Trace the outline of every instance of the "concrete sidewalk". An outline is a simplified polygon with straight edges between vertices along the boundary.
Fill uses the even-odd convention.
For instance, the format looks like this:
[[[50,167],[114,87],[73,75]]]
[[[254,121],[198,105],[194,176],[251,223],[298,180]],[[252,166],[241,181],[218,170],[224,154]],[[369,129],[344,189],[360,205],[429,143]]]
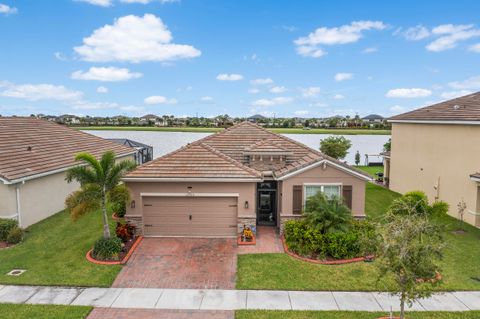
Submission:
[[[80,305],[107,308],[154,309],[209,310],[267,309],[272,310],[339,310],[362,311],[381,311],[398,310],[398,299],[387,293],[371,292],[327,292],[248,290],[161,289],[135,288],[80,288],[58,287],[24,286],[0,286],[0,303],[31,304]],[[411,309],[421,311],[459,311],[480,310],[480,290],[470,292],[456,292],[438,293],[427,299],[423,299],[413,305]]]

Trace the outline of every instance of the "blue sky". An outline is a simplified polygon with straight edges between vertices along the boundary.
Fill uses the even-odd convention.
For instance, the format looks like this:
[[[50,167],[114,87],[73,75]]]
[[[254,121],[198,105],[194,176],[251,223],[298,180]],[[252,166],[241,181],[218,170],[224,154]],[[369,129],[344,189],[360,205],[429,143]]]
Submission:
[[[0,0],[0,115],[28,115],[32,113],[94,115],[124,115],[137,116],[149,113],[160,114],[212,116],[227,113],[234,116],[264,115],[314,117],[378,113],[386,116],[480,90],[480,1],[288,1],[116,0],[60,0],[54,1]]]

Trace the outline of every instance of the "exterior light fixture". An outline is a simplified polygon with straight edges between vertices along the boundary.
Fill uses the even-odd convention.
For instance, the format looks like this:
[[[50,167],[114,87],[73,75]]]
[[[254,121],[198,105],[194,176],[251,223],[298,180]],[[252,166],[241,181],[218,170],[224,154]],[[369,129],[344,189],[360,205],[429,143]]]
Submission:
[[[135,200],[132,200],[131,203],[131,208],[135,208]]]
[[[244,206],[245,209],[248,209],[249,207],[249,202],[247,201],[245,201]]]

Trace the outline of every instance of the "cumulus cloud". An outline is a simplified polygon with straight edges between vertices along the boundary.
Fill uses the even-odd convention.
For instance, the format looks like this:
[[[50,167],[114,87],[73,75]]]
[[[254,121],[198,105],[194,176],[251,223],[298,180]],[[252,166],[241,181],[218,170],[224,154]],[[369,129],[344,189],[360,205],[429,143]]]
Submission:
[[[29,100],[30,101],[48,100],[65,101],[69,101],[78,100],[82,98],[83,92],[73,90],[69,89],[62,85],[44,84],[21,84],[17,85],[12,83],[7,83],[2,87],[6,88],[0,92],[0,96]]]
[[[257,106],[272,106],[288,104],[294,100],[290,97],[275,97],[277,98],[267,99],[260,99],[252,102],[252,105]]]
[[[249,82],[253,85],[263,85],[272,84],[274,81],[270,78],[260,78],[252,80]]]
[[[143,73],[131,72],[128,68],[105,67],[92,67],[87,71],[76,71],[71,74],[71,79],[82,80],[92,80],[108,82],[125,81],[142,77]]]
[[[17,8],[8,6],[8,5],[0,3],[0,14],[8,15],[10,14],[14,14],[18,12]]]
[[[410,41],[418,41],[426,38],[430,36],[430,34],[431,34],[429,29],[422,25],[419,25],[412,27],[405,29],[407,30],[397,29],[394,34],[403,36],[406,39]]]
[[[222,81],[238,81],[243,79],[243,75],[239,74],[231,74],[223,73],[217,75],[216,79]]]
[[[112,5],[113,3],[113,1],[111,0],[77,0],[75,1],[81,2],[85,2],[90,4],[104,7],[108,7]]]
[[[480,37],[480,29],[476,29],[473,24],[465,25],[460,25],[446,24],[444,25],[440,25],[432,29],[432,34],[439,36],[439,37],[427,45],[426,49],[430,51],[437,52],[443,51],[455,48],[459,42],[465,41],[476,37]]]
[[[107,90],[109,89],[103,86],[99,86],[96,90],[97,93],[108,93],[109,90]]]
[[[432,93],[430,90],[421,88],[400,88],[398,89],[393,89],[389,90],[386,94],[386,97],[393,98],[418,98],[430,96]]]
[[[351,73],[337,73],[334,77],[335,81],[339,82],[342,81],[349,80],[353,79],[353,74]]]
[[[468,89],[472,89],[472,90],[476,89],[480,89],[480,76],[473,76],[463,81],[458,81],[450,82],[448,85],[453,88],[459,90]]]
[[[479,43],[469,46],[469,51],[475,52],[476,53],[480,53],[480,43]]]
[[[440,96],[445,99],[452,99],[463,96],[473,93],[472,91],[468,90],[461,90],[457,91],[451,91],[443,92]]]
[[[352,43],[356,42],[362,38],[364,31],[373,30],[382,30],[387,27],[382,21],[366,21],[355,21],[343,26],[330,28],[326,27],[322,27],[318,28],[307,36],[298,38],[293,42],[296,46],[297,53],[303,56],[313,57],[318,58],[328,53],[320,46],[329,45],[338,45]]]
[[[176,104],[177,102],[177,100],[173,98],[169,99],[163,96],[150,96],[144,99],[144,103],[148,105],[152,105],[169,104]]]
[[[83,45],[74,48],[75,52],[79,55],[82,60],[93,62],[113,62],[111,61],[137,63],[147,61],[165,62],[188,58],[192,58],[200,56],[201,52],[192,46],[188,45],[172,43],[173,38],[170,31],[161,19],[152,14],[146,14],[142,17],[133,15],[126,16],[116,19],[112,25],[106,25],[96,30],[89,36],[83,39]]]
[[[302,94],[302,96],[306,98],[310,98],[318,96],[321,90],[320,87],[309,87],[305,88],[301,88],[300,90]]]
[[[271,90],[268,90],[272,93],[276,93],[275,94],[286,92],[288,90],[283,86],[275,86],[269,89]]]

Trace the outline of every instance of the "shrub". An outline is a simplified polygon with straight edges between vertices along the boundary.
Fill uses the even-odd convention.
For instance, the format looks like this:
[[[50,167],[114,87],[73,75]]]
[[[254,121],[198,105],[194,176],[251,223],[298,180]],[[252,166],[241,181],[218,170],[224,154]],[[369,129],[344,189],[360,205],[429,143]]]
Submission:
[[[6,241],[9,233],[12,229],[18,227],[18,223],[16,220],[10,219],[0,219],[0,241]]]
[[[23,231],[22,229],[18,227],[13,227],[9,232],[7,236],[6,241],[9,244],[17,244],[21,242],[23,238]]]
[[[401,216],[410,215],[422,215],[426,216],[430,214],[430,208],[427,197],[424,192],[420,191],[413,191],[405,194],[401,197],[394,200],[390,206],[388,212],[389,215]]]
[[[326,239],[327,251],[328,255],[336,259],[343,259],[357,257],[359,256],[358,234],[352,231],[345,233],[335,233],[327,234]]]
[[[323,234],[334,232],[342,232],[347,230],[351,223],[352,217],[350,209],[344,204],[340,198],[327,198],[323,193],[320,192],[308,198],[305,209],[305,219],[308,223],[308,224],[317,229]]]
[[[433,203],[430,208],[431,215],[434,216],[438,216],[447,214],[449,209],[449,204],[443,201],[440,201]]]
[[[125,224],[119,223],[117,222],[116,228],[115,233],[116,231],[116,236],[122,240],[124,242],[126,242],[133,238],[135,231],[135,226],[132,225],[127,223]]]
[[[116,214],[116,216],[122,218],[125,216],[126,212],[126,203],[124,202],[119,202],[112,205],[112,209]]]
[[[93,257],[98,260],[118,260],[118,256],[121,250],[122,246],[121,238],[113,237],[111,238],[102,238],[98,240],[94,243],[94,247],[92,253]]]

